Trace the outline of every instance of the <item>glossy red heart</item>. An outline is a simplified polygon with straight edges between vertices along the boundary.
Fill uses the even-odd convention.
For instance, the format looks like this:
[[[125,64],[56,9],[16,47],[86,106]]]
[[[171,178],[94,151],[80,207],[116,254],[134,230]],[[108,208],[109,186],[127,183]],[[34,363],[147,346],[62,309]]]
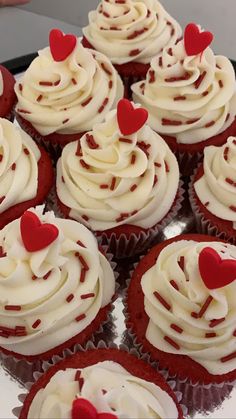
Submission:
[[[125,99],[121,99],[118,104],[117,109],[117,118],[120,131],[123,135],[130,135],[136,132],[141,129],[147,120],[148,118],[148,113],[146,109],[140,108],[134,108],[132,103],[129,100]]]
[[[221,288],[228,285],[233,282],[236,278],[236,260],[230,259],[221,259],[220,255],[213,249],[209,247],[205,247],[200,253],[199,258],[199,270],[203,281],[208,289],[216,289]]]
[[[201,32],[199,28],[196,24],[192,23],[191,23],[186,26],[184,35],[184,39],[185,49],[188,56],[192,56],[197,55],[203,52],[211,43],[214,37],[212,33],[210,32],[205,31]]]
[[[70,34],[64,35],[63,32],[58,29],[53,29],[50,31],[49,40],[50,49],[54,60],[58,62],[63,61],[72,53],[76,45],[77,41],[77,39],[75,35]]]
[[[72,419],[118,419],[116,415],[109,413],[98,413],[96,409],[89,400],[82,398],[78,398],[73,401],[72,408]]]
[[[43,249],[48,246],[54,241],[55,241],[59,233],[57,227],[51,224],[42,224],[37,215],[30,211],[26,211],[21,217],[20,226],[22,240],[25,247],[27,251],[31,252],[35,252]]]

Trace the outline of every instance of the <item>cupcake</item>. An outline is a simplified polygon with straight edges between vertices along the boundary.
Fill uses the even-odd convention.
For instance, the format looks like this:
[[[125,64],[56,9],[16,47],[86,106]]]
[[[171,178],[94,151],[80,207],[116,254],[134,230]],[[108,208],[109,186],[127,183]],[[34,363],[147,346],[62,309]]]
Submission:
[[[97,418],[102,419],[135,418],[162,418],[183,419],[183,413],[175,394],[161,375],[145,362],[125,352],[114,349],[96,349],[77,354],[54,365],[45,373],[40,378],[32,387],[24,402],[19,419],[46,419],[53,418],[62,419],[66,418],[71,419],[83,418],[90,419]]]
[[[16,96],[14,90],[15,80],[13,76],[4,66],[0,65],[0,116],[1,118],[5,118],[11,120],[13,120],[13,110],[16,100]]]
[[[115,281],[112,269],[104,255],[99,251],[97,243],[91,232],[84,226],[74,221],[56,218],[52,211],[43,214],[43,206],[25,212],[21,218],[14,221],[0,231],[1,256],[0,267],[0,349],[5,354],[29,361],[49,359],[54,355],[60,353],[66,348],[70,348],[77,344],[85,343],[101,325],[106,320],[110,305],[115,289]]]
[[[164,47],[170,47],[174,45],[181,36],[182,31],[179,25],[165,10],[157,0],[145,0],[141,1],[125,0],[120,1],[110,0],[102,0],[99,4],[96,10],[89,12],[89,25],[83,29],[83,45],[101,52],[110,58],[110,59],[121,76],[127,89],[136,81],[144,79],[149,68],[152,58],[161,52]]]
[[[62,155],[57,164],[57,177],[56,186],[60,209],[66,217],[72,218],[83,223],[95,233],[114,255],[121,257],[131,256],[142,251],[149,246],[151,241],[177,213],[182,199],[182,190],[179,186],[179,171],[176,158],[162,138],[151,129],[145,122],[148,116],[147,111],[131,103],[126,99],[122,99],[119,103],[117,109],[107,114],[105,122],[95,125],[93,130],[83,136],[80,141],[70,143],[63,150]]]
[[[235,320],[236,304],[235,300],[236,286],[236,247],[208,236],[200,235],[182,235],[166,241],[156,246],[141,261],[133,274],[128,292],[128,302],[129,324],[144,352],[151,354],[151,358],[159,361],[159,366],[168,369],[170,375],[177,374],[180,379],[188,379],[191,383],[208,384],[236,380],[236,339]]]
[[[24,129],[32,135],[36,141],[43,145],[51,152],[53,157],[57,158],[65,144],[71,141],[78,140],[83,133],[91,129],[95,123],[101,122],[109,110],[115,107],[119,99],[123,97],[123,86],[121,80],[109,59],[102,54],[85,49],[74,35],[65,35],[60,31],[55,29],[50,32],[50,46],[40,51],[38,56],[31,64],[21,79],[16,84],[15,90],[18,100],[16,111],[18,121]]]
[[[43,203],[47,196],[53,184],[53,168],[49,157],[44,149],[36,145],[29,135],[6,119],[0,118],[0,229],[10,222],[18,218],[30,207]]]
[[[132,87],[134,100],[146,107],[149,112],[149,123],[152,129],[160,133],[176,155],[180,164],[180,171],[186,175],[190,174],[195,164],[202,158],[205,146],[214,145],[223,145],[229,136],[236,134],[236,110],[235,75],[233,67],[229,60],[223,56],[215,56],[209,46],[213,38],[211,32],[201,32],[195,24],[190,24],[185,28],[184,40],[179,41],[173,48],[165,48],[161,54],[152,60],[151,67],[144,82],[135,83]]]
[[[198,168],[192,178],[190,185],[189,193],[191,206],[196,219],[199,232],[203,233],[207,233],[232,242],[234,244],[236,244],[236,137],[230,137],[225,145],[220,147],[211,146],[204,149],[204,161]]]

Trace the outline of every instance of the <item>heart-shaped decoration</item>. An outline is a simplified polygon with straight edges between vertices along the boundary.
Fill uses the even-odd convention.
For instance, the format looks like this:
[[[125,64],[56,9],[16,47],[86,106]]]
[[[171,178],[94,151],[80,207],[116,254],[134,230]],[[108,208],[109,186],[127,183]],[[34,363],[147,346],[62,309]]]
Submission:
[[[73,51],[76,46],[77,40],[76,36],[71,34],[64,35],[63,32],[58,29],[52,29],[50,32],[49,39],[49,43],[52,56],[55,61],[58,62],[64,61]]]
[[[184,39],[185,49],[188,56],[192,56],[197,55],[204,52],[205,49],[210,45],[213,40],[214,36],[211,32],[204,31],[202,32],[201,33],[199,28],[196,24],[192,23],[191,23],[186,26],[184,35]]]
[[[148,112],[146,109],[140,108],[135,109],[131,102],[129,100],[125,99],[121,99],[118,104],[117,109],[117,118],[120,131],[123,135],[130,135],[136,132],[141,129],[146,122],[148,118]]]
[[[236,260],[230,259],[221,259],[220,255],[213,249],[209,247],[205,247],[200,253],[199,258],[199,269],[202,279],[204,283],[208,289],[216,289],[221,288],[228,285],[233,282],[236,278]]]
[[[72,408],[72,419],[118,419],[116,415],[109,413],[98,413],[95,407],[86,399],[82,398],[78,398],[73,401]]]
[[[37,215],[30,211],[26,211],[21,217],[20,226],[22,240],[25,247],[28,252],[35,252],[41,250],[45,248],[55,241],[58,236],[59,232],[57,227],[51,224],[45,223],[43,225]]]

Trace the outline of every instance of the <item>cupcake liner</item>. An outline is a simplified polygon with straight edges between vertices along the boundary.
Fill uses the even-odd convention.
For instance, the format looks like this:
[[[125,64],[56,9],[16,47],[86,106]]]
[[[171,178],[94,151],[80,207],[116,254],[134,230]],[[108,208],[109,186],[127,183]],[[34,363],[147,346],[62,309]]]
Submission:
[[[39,358],[37,358],[37,354],[33,359],[24,358],[23,354],[18,357],[13,353],[0,349],[0,360],[4,368],[12,376],[18,381],[25,386],[25,383],[33,381],[33,376],[35,371],[42,371],[42,366],[45,359],[53,360],[55,356],[61,356],[59,355],[51,355],[46,358],[42,356]],[[105,315],[105,320],[103,320],[97,329],[92,332],[90,337],[85,340],[84,345],[87,342],[95,342],[100,341],[102,336],[106,341],[111,337],[113,331],[112,324],[112,312],[114,308],[113,303],[112,303],[115,299],[118,291],[119,286],[116,282],[116,289],[111,303],[102,309],[101,308],[97,316],[102,310],[106,310],[103,313],[103,318]],[[60,349],[58,353],[64,357],[67,352],[73,351],[77,352],[80,345],[73,342],[71,346],[70,345],[69,340],[68,342],[69,348],[66,348],[66,342],[60,346],[65,346]],[[112,268],[115,275],[115,280],[118,276],[118,273],[115,271],[116,267],[116,262],[113,261],[113,255],[105,252],[105,247],[102,250],[106,256]],[[76,336],[71,338],[72,340],[76,338]],[[53,352],[53,347],[49,352]],[[109,330],[109,334],[105,333]],[[82,330],[81,334],[84,332]]]
[[[193,169],[198,163],[202,161],[203,157],[203,152],[198,152],[193,154],[185,152],[182,152],[174,150],[174,153],[177,159],[179,164],[180,172],[183,176],[188,176],[192,175]]]
[[[193,187],[195,177],[200,165],[198,165],[190,179],[189,188],[189,199],[190,203],[194,216],[196,224],[197,231],[202,234],[206,234],[212,236],[214,236],[218,238],[226,241],[230,241],[232,244],[236,245],[236,229],[235,231],[235,235],[230,236],[224,231],[220,231],[216,225],[210,220],[207,219],[198,206],[194,191],[194,185]]]
[[[142,253],[152,245],[152,243],[163,230],[176,216],[182,206],[182,202],[184,198],[183,182],[180,180],[179,188],[177,193],[177,197],[172,207],[167,215],[163,219],[163,220],[147,230],[144,230],[137,234],[133,233],[128,237],[124,234],[120,234],[118,238],[115,232],[114,232],[109,235],[104,230],[101,234],[100,232],[95,233],[99,242],[103,246],[108,246],[108,251],[114,254],[116,258],[120,259],[130,257]]]
[[[63,356],[55,356],[52,358],[52,362],[43,362],[42,369],[41,371],[35,371],[34,376],[32,381],[25,384],[26,389],[29,391],[34,383],[46,372],[53,366],[67,358],[72,356],[79,352],[85,352],[89,350],[106,349],[106,350],[113,349],[117,349],[127,353],[134,356],[138,359],[145,361],[155,369],[155,362],[151,362],[147,354],[142,355],[134,348],[129,349],[126,345],[120,345],[120,347],[112,343],[108,345],[101,339],[95,346],[92,342],[88,342],[85,346],[78,345],[74,350],[68,350],[64,351]],[[182,392],[176,388],[176,382],[173,380],[166,381],[174,393],[179,404],[183,398]],[[21,404],[20,406],[13,408],[12,413],[18,418],[19,418],[23,405],[25,399],[28,394],[24,393],[17,396]],[[188,413],[187,407],[181,403],[180,405],[182,409],[184,417],[186,417]]]

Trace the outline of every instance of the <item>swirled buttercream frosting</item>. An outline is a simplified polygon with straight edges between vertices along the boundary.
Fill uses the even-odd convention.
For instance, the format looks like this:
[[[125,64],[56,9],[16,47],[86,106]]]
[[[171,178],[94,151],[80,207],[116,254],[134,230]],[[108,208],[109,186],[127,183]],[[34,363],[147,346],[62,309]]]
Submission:
[[[154,266],[143,275],[141,282],[144,295],[145,310],[149,319],[146,335],[147,340],[155,347],[162,351],[179,355],[186,355],[201,365],[210,373],[215,375],[228,373],[236,368],[236,333],[235,329],[236,309],[235,297],[236,287],[236,281],[216,289],[208,289],[200,274],[199,263],[199,255],[204,248],[209,247],[217,252],[221,259],[236,261],[236,246],[219,242],[200,242],[180,240],[165,247],[160,253]]]
[[[111,361],[104,361],[81,369],[75,369],[69,368],[59,371],[52,377],[47,385],[37,393],[31,404],[28,415],[28,419],[46,419],[53,418],[64,419],[66,418],[71,419],[71,413],[73,400],[81,397],[90,401],[99,412],[114,414],[118,418],[138,419],[149,418],[162,419],[169,418],[178,419],[178,412],[176,406],[172,398],[158,386],[145,380],[132,375],[118,363]]]
[[[221,147],[213,147],[215,146],[206,147],[204,151],[204,160],[203,165],[204,173],[202,177],[194,183],[194,189],[199,199],[204,206],[207,202],[207,210],[221,219],[232,222],[234,228],[236,231],[236,138],[230,137],[225,145]]]
[[[174,137],[179,144],[194,144],[206,140],[223,132],[233,123],[236,113],[235,75],[233,67],[229,60],[223,56],[215,56],[213,52],[209,47],[203,52],[195,56],[188,56],[185,50],[184,41],[180,41],[174,46],[163,50],[162,54],[152,60],[150,69],[144,82],[138,82],[132,86],[134,100],[146,107],[149,113],[149,123],[152,128],[159,133]]]
[[[119,1],[111,0],[102,0],[96,10],[89,12],[89,25],[82,30],[86,38],[94,48],[109,57],[114,64],[121,64],[128,63],[133,61],[145,64],[150,63],[151,59],[162,51],[165,46],[169,47],[175,44],[182,32],[178,23],[168,14],[157,0],[144,0],[140,1],[130,0]]]
[[[0,263],[0,347],[24,355],[35,355],[43,353],[65,342],[81,332],[94,320],[100,309],[110,303],[114,293],[115,285],[114,275],[109,263],[103,254],[99,252],[97,243],[91,232],[84,226],[74,221],[56,218],[53,212],[43,213],[44,206],[31,210],[39,219],[41,223],[48,223],[57,227],[59,233],[56,239],[49,245],[41,250],[33,252],[27,251],[23,243],[21,234],[20,219],[15,220],[0,231],[0,248],[1,252]]]
[[[152,130],[149,126],[145,125],[134,134],[123,136],[120,131],[117,121],[117,111],[111,111],[106,117],[105,122],[94,126],[93,130],[82,137],[80,142],[74,142],[67,145],[64,149],[57,166],[57,193],[60,200],[63,204],[70,208],[70,217],[84,223],[94,230],[103,231],[124,224],[130,224],[145,228],[151,227],[163,219],[169,211],[176,197],[179,181],[179,168],[175,157],[161,137]]]
[[[19,115],[32,124],[37,131],[42,135],[48,135],[53,133],[70,134],[80,133],[91,129],[94,124],[102,121],[105,115],[110,109],[115,108],[117,103],[123,96],[123,86],[121,80],[109,59],[99,52],[93,51],[83,48],[78,38],[76,47],[66,60],[58,62],[54,60],[49,47],[39,51],[39,55],[31,64],[21,79],[16,84],[15,89],[18,100],[16,111]]]
[[[38,184],[38,162],[41,156],[40,150],[31,138],[22,130],[14,125],[6,119],[0,118],[0,214],[15,205],[34,198],[37,194]]]

